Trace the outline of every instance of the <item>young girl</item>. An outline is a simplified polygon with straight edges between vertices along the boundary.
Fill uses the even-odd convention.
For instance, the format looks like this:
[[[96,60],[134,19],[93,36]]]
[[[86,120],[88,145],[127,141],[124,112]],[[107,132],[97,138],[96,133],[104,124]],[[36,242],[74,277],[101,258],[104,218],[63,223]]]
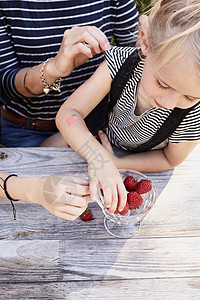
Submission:
[[[140,16],[140,34],[141,58],[132,73],[109,117],[108,127],[106,129],[107,138],[103,132],[99,132],[102,146],[92,135],[85,126],[84,119],[110,90],[112,81],[118,71],[128,56],[139,49],[124,47],[112,47],[106,54],[106,59],[90,79],[74,92],[67,102],[62,106],[56,118],[57,126],[64,138],[70,146],[87,160],[91,196],[94,200],[97,196],[97,187],[102,187],[106,205],[112,214],[115,210],[118,203],[119,209],[123,209],[126,201],[126,192],[121,178],[117,169],[127,168],[145,172],[163,171],[174,167],[181,163],[193,149],[200,138],[200,26],[200,0],[164,0],[157,2],[149,16]],[[115,157],[111,144],[125,150],[130,150],[150,139],[161,126],[175,108],[185,109],[192,108],[176,129],[165,142],[152,150],[146,152],[126,155],[122,157]]]

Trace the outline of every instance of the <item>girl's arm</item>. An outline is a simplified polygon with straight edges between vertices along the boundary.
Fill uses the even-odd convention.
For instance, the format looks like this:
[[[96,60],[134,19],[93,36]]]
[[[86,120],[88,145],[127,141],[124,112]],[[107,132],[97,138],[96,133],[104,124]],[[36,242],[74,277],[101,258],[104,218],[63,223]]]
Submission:
[[[90,200],[89,192],[89,188],[88,181],[83,179],[76,178],[71,176],[59,175],[52,175],[45,177],[17,177],[13,176],[9,178],[6,184],[7,191],[10,196],[14,199],[19,200],[23,200],[41,205],[50,212],[56,216],[64,219],[72,221],[82,214],[87,207]],[[0,172],[0,186],[1,184],[0,193],[0,198],[6,198],[6,196],[3,189],[4,185],[4,181],[8,175],[4,173]],[[10,202],[9,198],[7,201]]]
[[[119,199],[119,210],[124,208],[126,200],[126,192],[120,175],[113,161],[110,157],[108,153],[89,131],[85,124],[84,119],[97,105],[108,93],[110,90],[112,80],[106,62],[103,62],[89,80],[88,80],[74,92],[62,106],[59,111],[56,118],[56,123],[58,128],[68,144],[88,162],[88,171],[90,182],[90,188],[91,198],[95,200],[97,197],[97,187],[101,187],[103,190],[105,201],[105,205],[110,208],[109,210],[112,214],[117,206]],[[103,119],[106,116],[102,116]]]
[[[128,155],[120,157],[116,157],[108,140],[105,134],[101,131],[100,136],[101,140],[104,147],[110,154],[111,157],[114,161],[118,169],[122,169],[126,168],[136,170],[142,172],[155,172],[167,170],[173,168],[183,162],[190,153],[194,148],[196,146],[196,142],[169,143],[164,149],[160,150],[153,150],[145,152]]]

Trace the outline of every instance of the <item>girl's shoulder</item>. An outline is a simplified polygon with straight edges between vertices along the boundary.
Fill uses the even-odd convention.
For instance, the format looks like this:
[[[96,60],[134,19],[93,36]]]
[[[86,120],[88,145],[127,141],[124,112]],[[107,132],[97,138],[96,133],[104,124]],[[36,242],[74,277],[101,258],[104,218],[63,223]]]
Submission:
[[[186,116],[171,136],[169,140],[172,142],[176,143],[178,142],[195,141],[200,140],[200,102],[193,107],[193,108]]]
[[[105,58],[107,62],[109,68],[111,72],[111,76],[114,77],[115,77],[116,74],[125,61],[130,55],[131,54],[139,48],[135,47],[127,47],[111,46],[111,48],[107,51],[105,53]]]

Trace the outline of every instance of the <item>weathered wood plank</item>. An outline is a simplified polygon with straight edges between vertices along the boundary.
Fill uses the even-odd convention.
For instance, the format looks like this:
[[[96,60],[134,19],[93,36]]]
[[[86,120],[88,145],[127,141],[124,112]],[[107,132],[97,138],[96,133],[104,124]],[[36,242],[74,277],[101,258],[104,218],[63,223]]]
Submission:
[[[86,240],[83,234],[82,239],[76,240],[50,241],[51,240],[42,241],[38,240],[32,241],[22,241],[18,240],[12,241],[0,241],[0,282],[8,282],[12,281],[17,282],[60,281],[71,281],[116,280],[162,278],[171,278],[200,277],[200,237],[174,238],[136,239],[122,240],[118,239],[96,240]]]
[[[103,222],[103,214],[99,206],[95,203],[91,203],[90,206],[92,210],[93,214],[93,219],[89,222],[84,222],[79,218],[73,222],[68,221],[57,217],[53,215],[40,206],[32,204],[33,205],[18,205],[17,210],[17,220],[13,221],[12,211],[10,205],[0,205],[0,226],[1,227],[0,234],[0,239],[45,239],[59,240],[68,239],[80,239],[87,231],[87,238],[110,238],[110,234],[107,233],[104,227]]]
[[[0,281],[15,281],[19,282],[34,281],[55,281],[59,279],[60,272],[58,263],[59,257],[59,241],[41,241],[37,240],[33,241],[0,241]]]
[[[85,239],[110,239],[111,237],[104,228],[103,220],[104,216],[97,203],[90,203],[89,206],[93,213],[93,219],[89,222],[84,222],[79,218],[73,222],[58,218],[53,215],[40,206],[35,204],[23,204],[16,206],[17,212],[17,220],[13,221],[12,209],[10,204],[0,205],[0,239],[39,239],[44,240],[48,239],[52,240],[75,239],[79,239],[87,232]],[[167,237],[194,236],[200,236],[200,224],[198,208],[198,202],[194,203],[193,208],[189,214],[187,213],[187,209],[182,208],[181,203],[174,204],[169,201],[169,205],[173,206],[173,212],[171,212],[165,205],[164,201],[157,204],[143,221],[140,229],[135,237],[136,238]]]
[[[6,284],[4,283],[0,284],[1,295],[2,299],[6,299],[11,300],[16,299],[25,300],[29,299],[64,300],[103,300],[101,299],[117,300],[121,299],[126,300],[131,300],[133,299],[142,300],[146,299],[151,300],[189,300],[187,299],[195,300],[199,300],[200,286],[200,277],[195,278],[177,278],[173,279],[169,278],[163,279],[159,278],[155,279],[138,279],[118,281],[108,281],[104,280],[100,281],[60,282],[51,283],[47,282],[43,283],[10,283]]]
[[[94,241],[96,240],[89,240],[85,241],[83,235],[83,241],[77,241],[67,240],[62,243],[63,249],[60,247],[60,268],[62,262],[64,271],[63,276],[63,280],[67,281],[72,280],[89,280],[136,279],[142,278],[189,277],[187,276],[195,277],[200,276],[200,237],[174,238],[136,239],[122,240],[117,239]],[[75,248],[75,251],[70,250]]]
[[[199,299],[200,279],[200,226],[199,215],[200,173],[199,144],[185,162],[173,170],[152,174],[147,174],[155,184],[158,192],[158,199],[153,209],[144,220],[141,228],[136,237],[128,240],[120,240],[109,235],[105,230],[103,224],[103,216],[96,203],[90,203],[95,219],[88,223],[84,223],[79,219],[74,222],[70,222],[57,218],[39,206],[21,201],[16,203],[17,213],[17,220],[13,221],[11,207],[7,200],[0,201],[0,224],[1,228],[0,239],[0,270],[1,291],[2,299],[61,299],[77,300],[82,299],[143,299],[184,299]],[[0,162],[0,170],[10,173],[14,172],[23,176],[44,176],[50,174],[69,174],[83,177],[87,176],[86,162],[70,149],[49,148],[15,149],[9,148],[4,150],[8,153],[8,159]],[[73,172],[74,167],[80,171]],[[16,283],[10,286],[10,282]]]
[[[8,158],[4,160],[0,161],[0,170],[4,172],[12,173],[14,172],[22,176],[43,176],[51,174],[65,174],[66,170],[87,167],[85,160],[75,153],[72,149],[68,148],[1,148],[0,152],[1,151],[5,152],[8,156]]]
[[[174,170],[152,174],[148,174],[157,187],[158,197],[155,206],[143,221],[141,229],[137,234],[142,237],[167,236],[179,236],[184,235],[195,236],[199,236],[200,232],[199,205],[199,200],[200,188],[198,175],[200,170],[198,163],[194,158],[195,163],[192,170],[187,161]],[[14,222],[12,218],[12,209],[9,201],[5,199],[1,199],[0,204],[0,223],[1,227],[0,238],[25,238],[36,239],[41,238],[47,239],[79,238],[82,234],[82,229],[85,233],[87,229],[89,238],[109,238],[110,236],[105,234],[103,223],[103,215],[95,203],[91,203],[90,206],[93,209],[94,219],[91,223],[81,223],[80,220],[73,223],[57,218],[40,206],[35,205],[22,201],[16,202],[15,205],[17,209],[17,221]],[[79,170],[65,170],[65,174],[87,178],[87,169]],[[187,171],[182,172],[184,165],[188,167]],[[30,159],[22,158],[26,161],[30,163]],[[59,155],[62,161],[63,155]],[[55,170],[59,169],[55,164]],[[52,224],[48,227],[46,224]],[[25,156],[28,154],[25,151]],[[75,229],[78,225],[78,230]],[[61,153],[66,152],[62,150]],[[60,152],[54,151],[58,154]]]

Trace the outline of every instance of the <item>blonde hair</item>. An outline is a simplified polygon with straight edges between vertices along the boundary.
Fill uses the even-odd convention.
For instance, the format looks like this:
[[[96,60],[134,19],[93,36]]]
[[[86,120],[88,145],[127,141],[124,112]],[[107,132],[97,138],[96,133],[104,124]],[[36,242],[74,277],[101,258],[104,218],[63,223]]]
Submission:
[[[149,26],[148,30],[149,40],[149,50],[158,65],[159,68],[163,67],[170,63],[175,63],[183,59],[189,61],[193,64],[196,76],[200,81],[200,0],[158,0],[151,10],[149,16]]]

